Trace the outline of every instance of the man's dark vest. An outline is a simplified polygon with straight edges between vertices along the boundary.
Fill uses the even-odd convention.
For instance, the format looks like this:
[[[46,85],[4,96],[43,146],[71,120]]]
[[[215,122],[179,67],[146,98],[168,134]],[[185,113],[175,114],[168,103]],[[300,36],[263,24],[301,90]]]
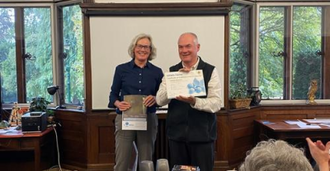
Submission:
[[[202,111],[194,109],[187,103],[179,101],[173,98],[169,104],[167,120],[166,125],[168,138],[172,140],[190,142],[208,142],[212,141],[216,139],[216,115],[212,113]],[[214,68],[215,67],[207,63],[206,63],[200,59],[197,69],[203,70],[204,79],[206,91],[207,93],[208,87],[208,83],[211,77]],[[169,68],[171,72],[176,71],[183,68],[181,61],[180,63]],[[205,96],[198,98],[207,98]]]

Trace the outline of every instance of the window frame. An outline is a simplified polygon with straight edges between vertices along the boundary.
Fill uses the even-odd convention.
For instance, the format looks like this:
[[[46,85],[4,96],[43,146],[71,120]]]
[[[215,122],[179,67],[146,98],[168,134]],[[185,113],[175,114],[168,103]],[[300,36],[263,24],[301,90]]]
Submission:
[[[63,55],[62,55],[64,51],[63,28],[63,22],[62,18],[63,14],[62,10],[63,8],[64,7],[82,4],[82,0],[68,0],[70,1],[59,2],[55,4],[55,9],[56,7],[55,14],[55,21],[57,26],[56,29],[56,37],[57,41],[56,48],[56,59],[58,60],[55,60],[57,67],[56,73],[57,77],[56,82],[60,87],[64,87],[65,85],[64,66],[64,62]],[[59,91],[61,99],[60,100],[58,95],[56,98],[56,104],[60,104],[65,105],[67,109],[80,109],[85,104],[79,105],[75,104],[65,103],[65,93],[64,88],[60,88]],[[84,16],[81,13],[82,17]],[[83,23],[82,26],[83,28]]]
[[[63,14],[61,11],[62,7],[80,4],[84,0],[73,0],[53,2],[46,1],[48,2],[33,3],[29,0],[23,3],[24,2],[15,3],[11,1],[0,3],[0,8],[14,8],[15,16],[15,24],[16,56],[17,89],[17,101],[20,105],[27,106],[30,104],[26,101],[26,93],[25,70],[25,59],[21,57],[24,53],[24,31],[22,26],[24,25],[24,20],[23,16],[24,8],[42,7],[50,9],[51,30],[52,58],[52,64],[53,84],[64,88],[64,65],[63,58],[60,60],[61,51],[63,51],[63,34],[62,32],[63,24],[59,16]],[[68,104],[64,103],[64,90],[63,88],[60,88],[58,93],[62,96],[53,95],[53,102],[48,106],[53,107],[58,106],[59,104],[65,105],[67,109],[81,109],[82,105]],[[3,106],[4,109],[11,109],[13,104],[9,103],[4,103]],[[61,103],[59,97],[63,97]]]
[[[17,84],[17,102],[24,106],[30,104],[26,100],[26,90],[25,67],[25,60],[22,56],[24,55],[25,51],[24,52],[25,47],[24,40],[24,29],[22,29],[24,25],[24,18],[23,14],[25,8],[49,8],[50,12],[51,35],[52,55],[53,67],[52,71],[53,75],[53,83],[56,84],[55,79],[56,81],[56,77],[55,70],[56,72],[55,57],[55,35],[54,24],[55,26],[54,19],[54,4],[52,3],[11,3],[1,3],[0,8],[14,8],[15,16],[15,24],[16,56],[16,62]],[[8,109],[12,108],[13,104],[9,103],[4,103],[3,106],[4,109]],[[54,105],[53,103],[50,105]]]
[[[235,0],[233,5],[245,6],[247,14],[249,15],[249,23],[245,23],[245,25],[241,25],[243,23],[240,23],[240,28],[241,27],[247,27],[249,31],[246,34],[247,42],[249,43],[246,48],[248,52],[247,57],[247,61],[246,81],[246,87],[254,87],[252,83],[253,76],[253,72],[249,72],[249,71],[253,71],[253,67],[254,65],[252,60],[252,56],[253,56],[255,52],[253,52],[254,47],[253,40],[253,33],[254,27],[253,23],[254,19],[254,14],[253,12],[255,7],[254,3],[245,1],[237,0]],[[231,40],[229,40],[229,58],[231,61]],[[229,89],[229,98],[231,95],[230,86]],[[232,27],[230,26],[231,22],[231,18],[229,22],[229,27]],[[230,81],[231,76],[229,75],[229,83]],[[229,33],[230,35],[233,33]],[[232,13],[233,11],[229,12]],[[228,72],[229,73],[230,75],[230,72]]]
[[[287,55],[284,61],[284,78],[285,76],[284,85],[284,89],[283,100],[277,100],[273,99],[269,100],[262,100],[260,105],[287,104],[305,104],[307,100],[291,100],[292,96],[292,64],[293,54],[292,50],[293,48],[292,41],[293,25],[292,27],[293,8],[298,6],[315,7],[321,7],[326,10],[322,15],[322,23],[323,21],[322,29],[322,33],[321,42],[322,40],[321,51],[326,52],[325,50],[330,48],[330,38],[325,36],[326,34],[330,32],[330,18],[325,15],[330,13],[330,3],[328,2],[320,3],[322,2],[312,3],[285,3],[281,3],[258,3],[256,4],[254,20],[255,22],[255,35],[254,37],[255,45],[254,49],[255,55],[253,55],[253,65],[254,63],[253,72],[257,73],[252,75],[252,85],[258,87],[259,85],[259,27],[259,16],[261,7],[285,7],[285,13],[290,15],[285,16],[285,34],[284,38],[285,44],[284,51]],[[330,91],[325,88],[330,86],[330,53],[325,53],[323,56],[322,84],[320,87],[323,87],[322,93],[323,95],[322,99],[316,99],[317,104],[328,104],[330,101]]]

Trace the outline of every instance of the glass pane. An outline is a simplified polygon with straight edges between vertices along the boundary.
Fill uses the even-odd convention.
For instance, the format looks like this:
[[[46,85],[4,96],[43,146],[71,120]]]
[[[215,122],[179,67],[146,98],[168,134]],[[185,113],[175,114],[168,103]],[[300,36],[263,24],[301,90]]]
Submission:
[[[63,45],[64,53],[66,57],[64,60],[64,73],[65,81],[64,79],[65,87],[65,103],[76,104],[81,105],[84,101],[84,91],[83,74],[84,76],[83,69],[83,51],[82,40],[83,42],[82,35],[82,19],[81,10],[78,4],[73,6],[69,6],[63,7]]]
[[[15,36],[15,14],[13,8],[0,8],[0,66],[2,89],[2,101],[5,103],[10,103],[17,102],[17,85],[16,64],[16,48],[15,43],[16,45]]]
[[[235,90],[237,90],[241,87],[246,87],[247,79],[247,70],[248,60],[250,56],[250,43],[249,34],[250,32],[249,27],[250,19],[249,10],[249,6],[237,4],[234,4],[230,13],[230,91],[231,95]]]
[[[280,55],[284,50],[284,23],[285,7],[261,7],[260,10],[259,37],[259,88],[263,95],[263,99],[283,99],[283,95],[284,75],[283,73],[284,69],[284,57]]]
[[[293,16],[293,82],[292,86],[293,90],[293,99],[307,99],[307,94],[309,86],[311,80],[316,79],[318,83],[318,87],[322,86],[322,74],[321,76],[322,68],[322,60],[321,56],[317,54],[321,49],[321,38],[322,16],[322,7],[294,7]],[[320,88],[318,88],[315,98],[321,98],[321,93]]]
[[[26,67],[25,69],[26,79],[26,83],[27,101],[29,101],[33,98],[38,96],[43,97],[49,101],[53,98],[47,93],[47,87],[53,84],[52,61],[52,52],[51,31],[51,27],[50,8],[24,8],[24,23],[25,45],[25,56],[28,57],[25,62]]]

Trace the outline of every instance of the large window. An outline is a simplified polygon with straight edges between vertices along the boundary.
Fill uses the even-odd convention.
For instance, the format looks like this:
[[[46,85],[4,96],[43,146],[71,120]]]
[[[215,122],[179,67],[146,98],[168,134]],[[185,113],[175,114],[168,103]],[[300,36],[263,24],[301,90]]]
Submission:
[[[83,47],[82,14],[79,4],[80,0],[65,1],[54,4],[42,4],[36,3],[26,4],[16,3],[0,4],[0,69],[2,85],[2,102],[11,106],[13,102],[25,103],[29,103],[32,98],[40,96],[51,102],[55,102],[55,105],[65,105],[69,108],[72,104],[74,108],[81,106],[84,102],[84,92]],[[52,85],[59,85],[59,91],[53,97],[47,93],[47,87]]]
[[[17,102],[22,103],[29,102],[34,97],[40,96],[44,97],[48,100],[51,100],[51,96],[46,91],[47,86],[52,85],[53,81],[52,52],[50,7],[14,7],[10,8],[0,7],[0,64],[2,79],[2,87],[3,103],[10,103]]]
[[[325,6],[299,5],[275,5],[271,6],[259,6],[258,21],[258,68],[258,83],[264,99],[304,100],[306,101],[309,85],[312,80],[317,80],[318,86],[318,90],[316,94],[316,99],[323,99],[324,85],[325,80],[329,76],[323,67],[326,59],[323,49],[324,43],[323,38],[325,30],[322,29],[329,18],[325,15]]]
[[[17,102],[17,92],[16,59],[16,50],[15,46],[16,42],[15,35],[15,12],[14,8],[0,8],[0,66],[2,89],[2,102],[4,103]]]
[[[319,90],[322,90],[322,57],[321,52],[322,20],[322,7],[294,7],[293,14],[293,54],[292,71],[293,75],[292,90],[292,99],[306,99],[309,86],[309,82],[314,79],[317,80],[319,86]],[[321,98],[321,91],[317,91],[316,98]]]
[[[83,67],[83,54],[82,21],[82,14],[79,5],[70,5],[68,6],[64,6],[60,8],[62,15],[60,18],[62,22],[62,35],[60,38],[61,41],[60,46],[60,54],[63,65],[62,72],[63,81],[62,85],[64,88],[64,95],[63,102],[67,104],[80,105],[84,104],[84,84],[83,80],[84,76]]]
[[[25,71],[26,93],[26,100],[31,101],[35,97],[46,97],[47,100],[50,100],[51,96],[46,91],[47,87],[53,84],[52,54],[51,29],[51,17],[49,8],[24,8],[24,47],[25,51],[23,55],[25,59]]]
[[[279,99],[283,99],[284,75],[284,58],[285,56],[284,51],[285,28],[284,29],[285,17],[285,7],[260,7],[259,19],[260,23],[259,24],[259,87],[262,93],[264,98]]]
[[[232,10],[230,13],[230,72],[230,91],[231,93],[240,88],[245,87],[247,88],[251,85],[248,85],[249,81],[248,82],[249,75],[248,77],[249,63],[251,52],[250,27],[251,18],[250,17],[251,9],[251,5],[237,4],[235,3],[232,8]]]

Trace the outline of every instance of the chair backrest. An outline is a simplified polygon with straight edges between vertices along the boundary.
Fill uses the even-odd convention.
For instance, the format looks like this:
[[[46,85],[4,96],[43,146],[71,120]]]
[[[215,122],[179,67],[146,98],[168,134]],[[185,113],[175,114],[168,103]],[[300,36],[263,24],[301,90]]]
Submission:
[[[158,159],[157,162],[156,167],[156,171],[169,171],[169,167],[168,160],[166,159]]]
[[[154,171],[154,167],[153,162],[148,160],[144,160],[143,162],[142,160],[139,166],[139,171]]]

